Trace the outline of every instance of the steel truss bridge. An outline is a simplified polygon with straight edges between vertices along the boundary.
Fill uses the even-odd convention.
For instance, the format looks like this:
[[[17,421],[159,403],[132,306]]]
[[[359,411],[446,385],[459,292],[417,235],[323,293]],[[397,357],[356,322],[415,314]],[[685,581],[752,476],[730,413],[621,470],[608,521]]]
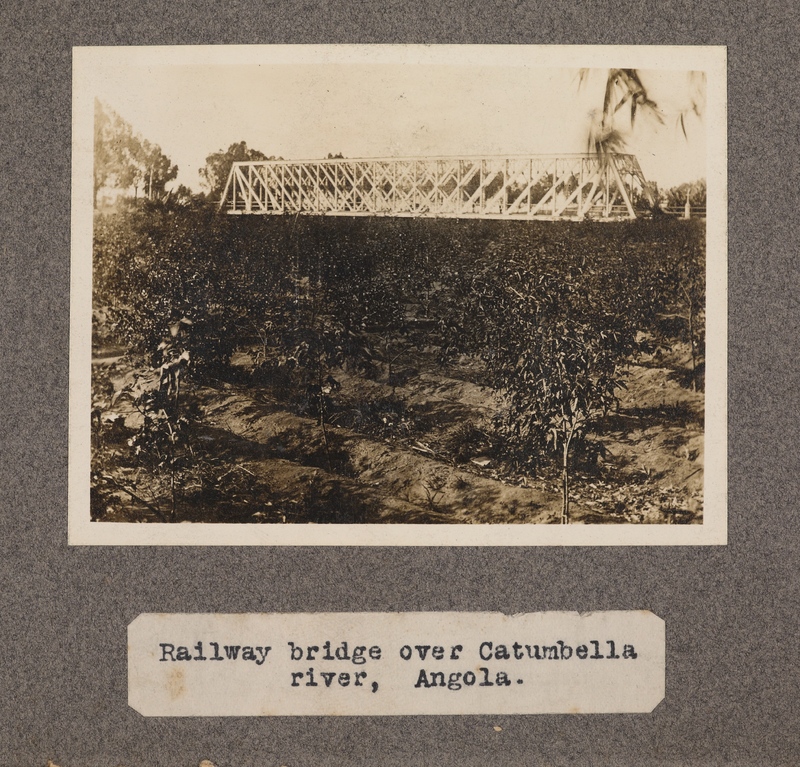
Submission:
[[[636,217],[633,202],[636,196],[649,193],[636,156],[628,154],[578,154],[553,156],[383,158],[237,162],[232,166],[219,207],[229,214],[387,216],[570,220],[590,218],[604,221]]]

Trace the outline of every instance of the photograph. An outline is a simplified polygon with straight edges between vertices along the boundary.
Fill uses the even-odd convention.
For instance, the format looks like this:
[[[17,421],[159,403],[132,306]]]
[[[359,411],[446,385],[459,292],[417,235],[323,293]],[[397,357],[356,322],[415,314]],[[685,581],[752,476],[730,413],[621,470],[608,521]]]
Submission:
[[[385,46],[82,47],[73,50],[73,196],[70,460],[70,539],[71,543],[394,545],[682,544],[726,542],[726,239],[725,52],[720,48],[517,46]]]
[[[539,3],[162,3],[144,0],[115,5],[32,1],[7,8],[0,138],[5,383],[0,403],[4,587],[0,655],[0,767],[793,767],[800,749],[791,648],[796,641],[798,524],[797,210],[794,177],[800,121],[795,94],[800,6],[733,2],[728,5]]]

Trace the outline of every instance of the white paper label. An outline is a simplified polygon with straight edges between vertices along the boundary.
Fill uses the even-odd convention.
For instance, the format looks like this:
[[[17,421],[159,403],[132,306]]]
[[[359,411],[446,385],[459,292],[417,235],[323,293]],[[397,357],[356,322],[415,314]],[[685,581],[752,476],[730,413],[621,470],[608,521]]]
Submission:
[[[421,715],[576,713],[644,713],[652,711],[664,697],[665,643],[664,621],[647,611],[610,611],[593,613],[547,612],[509,616],[493,613],[151,614],[140,614],[129,626],[129,705],[145,716]]]

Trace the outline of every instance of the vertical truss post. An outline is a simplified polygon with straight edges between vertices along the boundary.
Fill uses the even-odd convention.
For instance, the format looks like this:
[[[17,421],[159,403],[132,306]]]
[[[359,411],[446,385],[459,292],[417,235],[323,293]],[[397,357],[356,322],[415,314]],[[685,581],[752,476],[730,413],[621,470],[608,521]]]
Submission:
[[[618,168],[614,157],[612,160],[612,168],[618,192],[624,202],[628,213],[628,217],[632,219],[636,217],[632,204]]]

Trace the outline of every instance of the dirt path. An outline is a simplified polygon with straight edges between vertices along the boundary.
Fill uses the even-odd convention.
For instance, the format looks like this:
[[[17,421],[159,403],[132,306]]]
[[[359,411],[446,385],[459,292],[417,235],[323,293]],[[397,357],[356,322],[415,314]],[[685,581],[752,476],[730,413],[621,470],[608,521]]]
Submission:
[[[398,441],[373,439],[344,428],[327,427],[328,447],[326,451],[321,429],[315,420],[288,413],[269,401],[259,401],[244,393],[230,393],[222,399],[216,390],[204,389],[197,393],[209,428],[209,443],[217,441],[229,450],[235,445],[223,433],[228,433],[241,441],[236,451],[252,472],[254,463],[253,453],[263,452],[258,459],[259,469],[289,490],[294,482],[297,493],[313,474],[321,489],[334,482],[354,493],[379,502],[381,522],[494,523],[537,523],[555,521],[560,510],[560,498],[539,488],[517,486],[479,475],[428,456]]]
[[[296,390],[225,384],[215,388],[187,385],[184,403],[200,460],[183,484],[184,497],[180,518],[187,521],[477,524],[484,523],[559,523],[561,502],[558,476],[534,479],[513,475],[491,448],[492,417],[501,405],[498,394],[473,382],[468,359],[448,373],[432,360],[417,359],[418,369],[397,366],[391,379],[385,370],[375,379],[333,370],[338,387],[327,402],[326,440],[309,403],[298,400]],[[690,390],[676,373],[686,370],[686,350],[677,349],[670,359],[647,359],[628,368],[618,410],[608,415],[591,438],[603,447],[599,466],[582,465],[576,457],[570,489],[572,523],[702,523],[703,493],[703,393]],[[124,398],[102,414],[108,449],[120,456],[117,482],[135,481],[124,443],[142,424],[142,417]],[[113,504],[107,504],[104,519],[132,521],[152,516],[145,507],[135,505],[124,492],[114,492]],[[137,371],[108,354],[109,362],[97,361],[112,383]],[[113,445],[115,423],[124,425]]]

